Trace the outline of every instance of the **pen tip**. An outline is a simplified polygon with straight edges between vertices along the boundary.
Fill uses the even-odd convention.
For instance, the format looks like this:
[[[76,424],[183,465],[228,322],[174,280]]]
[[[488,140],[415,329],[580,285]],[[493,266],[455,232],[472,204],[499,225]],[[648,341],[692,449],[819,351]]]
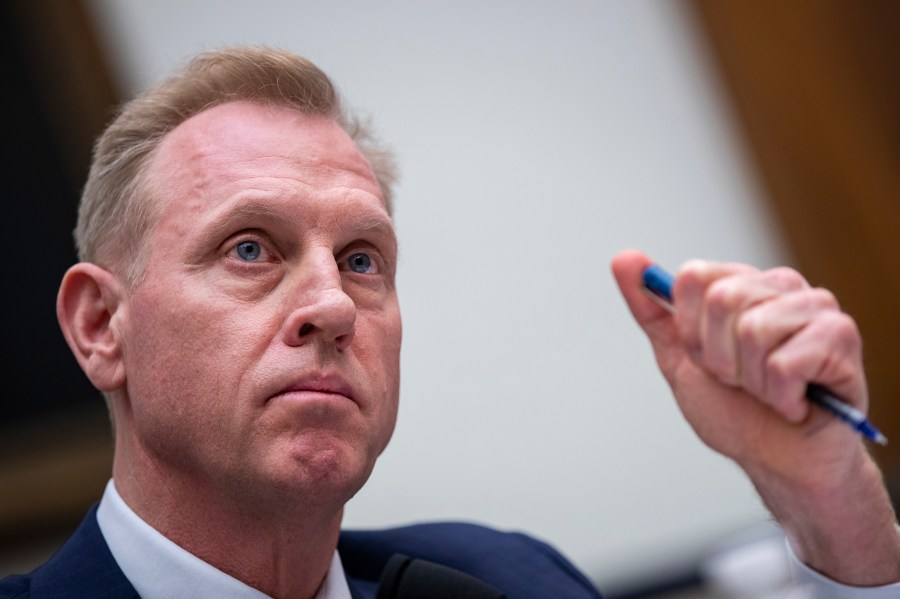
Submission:
[[[883,446],[885,446],[888,444],[888,440],[883,434],[879,432],[876,436],[874,440],[877,443]]]

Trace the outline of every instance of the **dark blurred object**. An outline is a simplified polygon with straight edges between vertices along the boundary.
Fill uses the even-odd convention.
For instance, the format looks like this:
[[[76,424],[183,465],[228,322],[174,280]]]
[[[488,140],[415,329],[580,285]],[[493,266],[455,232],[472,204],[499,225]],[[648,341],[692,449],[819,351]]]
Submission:
[[[395,554],[389,561],[380,579],[377,599],[504,599],[506,595],[494,587],[470,575],[446,566],[425,560],[413,558],[400,554]]]
[[[87,173],[94,136],[101,131],[118,99],[82,2],[75,0],[4,0],[0,5],[0,44],[2,63],[4,132],[2,137],[2,200],[6,212],[4,230],[10,245],[20,253],[7,262],[6,291],[3,295],[5,392],[0,400],[0,535],[0,560],[26,555],[32,549],[66,534],[78,521],[88,505],[99,498],[110,471],[112,451],[110,428],[103,400],[79,368],[57,325],[55,307],[57,287],[66,269],[76,261],[73,237],[78,198]]]
[[[6,387],[17,392],[4,394],[0,404],[0,427],[10,428],[75,405],[100,402],[99,396],[84,376],[67,347],[55,319],[56,290],[64,272],[76,259],[72,234],[80,191],[87,173],[93,139],[102,128],[116,98],[101,63],[80,2],[13,0],[3,2],[0,18],[4,90],[2,95],[4,123],[2,166],[2,200],[7,213],[5,229],[9,245],[21,253],[8,261],[6,292],[3,297]]]
[[[697,599],[708,596],[698,567],[679,572],[674,572],[663,575],[658,574],[648,575],[647,579],[617,588],[607,590],[601,585],[604,599],[665,599],[688,598]]]

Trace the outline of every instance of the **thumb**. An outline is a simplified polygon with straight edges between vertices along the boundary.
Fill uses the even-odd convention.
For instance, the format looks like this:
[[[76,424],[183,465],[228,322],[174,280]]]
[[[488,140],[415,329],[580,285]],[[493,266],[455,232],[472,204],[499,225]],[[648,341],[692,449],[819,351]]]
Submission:
[[[636,250],[629,249],[618,253],[613,259],[611,265],[614,277],[630,311],[638,324],[649,338],[657,353],[666,349],[674,349],[678,342],[678,335],[672,314],[651,298],[643,289],[643,271],[654,262],[643,253]]]

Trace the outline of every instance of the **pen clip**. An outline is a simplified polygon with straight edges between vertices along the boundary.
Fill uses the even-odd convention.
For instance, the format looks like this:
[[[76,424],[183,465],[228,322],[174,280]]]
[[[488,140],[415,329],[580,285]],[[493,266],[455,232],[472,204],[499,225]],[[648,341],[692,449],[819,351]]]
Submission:
[[[641,287],[645,294],[673,315],[676,312],[673,304],[669,300],[650,288],[648,285],[642,285]]]

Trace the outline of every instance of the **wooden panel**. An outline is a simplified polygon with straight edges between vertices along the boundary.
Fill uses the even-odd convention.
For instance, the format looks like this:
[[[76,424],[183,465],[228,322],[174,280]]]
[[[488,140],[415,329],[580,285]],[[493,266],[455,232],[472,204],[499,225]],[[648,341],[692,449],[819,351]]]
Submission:
[[[873,452],[888,474],[900,473],[900,369],[894,363],[900,326],[900,156],[900,3],[890,1],[826,0],[688,0],[707,36],[735,110],[799,266],[813,283],[833,289],[845,309],[856,318],[863,333],[865,358],[872,400],[871,418],[894,443]]]

